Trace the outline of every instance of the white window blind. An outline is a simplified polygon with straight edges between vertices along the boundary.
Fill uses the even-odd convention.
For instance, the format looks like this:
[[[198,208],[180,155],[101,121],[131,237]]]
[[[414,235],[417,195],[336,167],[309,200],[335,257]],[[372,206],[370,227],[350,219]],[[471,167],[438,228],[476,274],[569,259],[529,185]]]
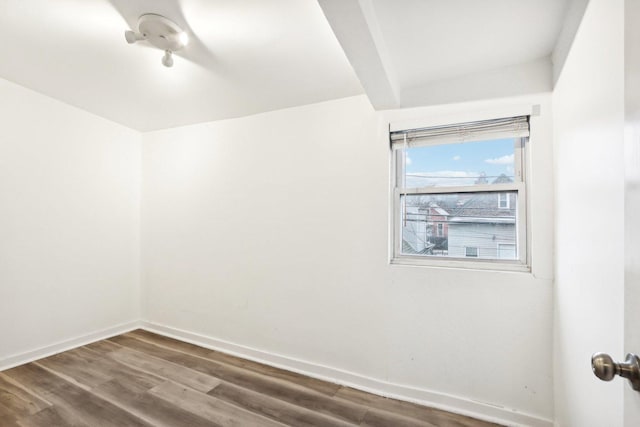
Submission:
[[[391,144],[393,148],[409,147],[408,148],[437,144],[463,142],[473,140],[477,141],[484,140],[507,138],[529,137],[529,116],[520,116],[518,117],[504,118],[472,122],[460,124],[438,126],[418,129],[395,131],[390,133]]]

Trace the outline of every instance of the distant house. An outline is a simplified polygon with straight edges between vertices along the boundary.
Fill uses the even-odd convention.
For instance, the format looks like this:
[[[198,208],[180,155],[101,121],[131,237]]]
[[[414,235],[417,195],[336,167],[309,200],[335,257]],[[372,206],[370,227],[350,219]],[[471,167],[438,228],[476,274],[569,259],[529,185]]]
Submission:
[[[435,254],[446,255],[447,245],[449,229],[448,221],[449,213],[435,202],[430,202],[425,205],[406,206],[405,211],[405,218],[403,224],[403,253],[408,254],[423,254],[430,255]]]
[[[406,206],[402,229],[403,235],[402,253],[406,254],[446,256],[460,258],[517,259],[517,236],[516,223],[517,197],[514,192],[493,192],[489,193],[463,193],[437,199],[415,200],[413,204]],[[492,184],[511,182],[511,178],[502,174],[494,180]],[[485,178],[481,184],[487,183]]]
[[[444,251],[447,251],[449,226],[448,222],[449,216],[448,211],[441,207],[436,202],[432,202],[424,209],[426,216],[426,225],[429,241],[429,242],[434,244],[432,251],[433,254],[445,254]]]
[[[516,206],[517,202],[515,193],[481,193],[474,195],[464,202],[450,215],[448,225],[448,255],[452,257],[467,257],[505,259],[517,259]]]
[[[402,252],[406,254],[421,255],[430,255],[435,244],[429,241],[430,230],[427,225],[427,214],[421,206],[406,206],[402,230],[403,242]]]

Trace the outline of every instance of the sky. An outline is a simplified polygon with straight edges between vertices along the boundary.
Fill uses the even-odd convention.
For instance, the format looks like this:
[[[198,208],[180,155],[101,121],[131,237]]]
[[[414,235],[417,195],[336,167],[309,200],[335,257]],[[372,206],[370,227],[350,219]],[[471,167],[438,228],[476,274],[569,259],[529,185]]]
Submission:
[[[481,173],[486,174],[489,182],[493,181],[496,177],[502,174],[513,177],[514,171],[514,139],[501,139],[488,141],[477,141],[454,144],[448,144],[411,148],[407,150],[406,172],[407,176],[407,186],[427,186],[434,185],[439,186],[466,185],[473,184]]]

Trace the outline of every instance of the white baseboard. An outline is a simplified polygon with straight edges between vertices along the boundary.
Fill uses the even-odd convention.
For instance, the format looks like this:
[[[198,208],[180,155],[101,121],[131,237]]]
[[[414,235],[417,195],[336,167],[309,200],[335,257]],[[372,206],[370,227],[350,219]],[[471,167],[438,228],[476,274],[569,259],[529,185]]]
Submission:
[[[26,352],[2,358],[0,358],[0,371],[1,371],[46,357],[78,347],[94,342],[112,337],[141,327],[141,322],[136,320],[108,328],[96,331],[90,333]]]
[[[488,421],[510,426],[545,427],[550,427],[554,425],[553,421],[522,412],[433,391],[389,382],[346,371],[301,360],[249,347],[147,321],[143,321],[140,325],[143,329],[169,337],[233,355],[334,383],[340,384],[387,397],[416,403]]]

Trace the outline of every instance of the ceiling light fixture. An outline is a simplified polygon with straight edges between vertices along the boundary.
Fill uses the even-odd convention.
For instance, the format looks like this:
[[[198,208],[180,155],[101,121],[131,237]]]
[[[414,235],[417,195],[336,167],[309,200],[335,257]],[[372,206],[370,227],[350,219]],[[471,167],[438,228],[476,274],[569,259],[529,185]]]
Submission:
[[[181,29],[177,24],[163,16],[155,14],[143,14],[138,21],[138,32],[129,30],[125,32],[125,38],[127,42],[131,44],[143,40],[147,41],[152,45],[164,51],[165,53],[162,59],[162,64],[167,67],[173,67],[173,52],[180,50],[187,45],[189,39],[188,34]]]

